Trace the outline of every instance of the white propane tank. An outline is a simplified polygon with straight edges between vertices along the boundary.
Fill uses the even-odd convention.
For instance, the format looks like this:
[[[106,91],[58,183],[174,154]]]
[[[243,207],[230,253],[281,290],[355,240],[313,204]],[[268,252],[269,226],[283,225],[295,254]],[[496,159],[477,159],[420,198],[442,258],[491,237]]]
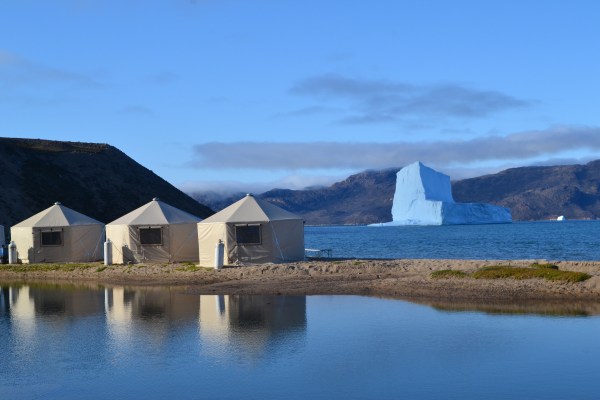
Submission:
[[[18,260],[17,255],[17,247],[14,241],[11,241],[11,242],[8,247],[9,251],[9,264],[16,264]]]
[[[215,247],[215,255],[214,268],[216,269],[220,269],[223,267],[224,261],[224,243],[220,240],[219,240]]]
[[[109,238],[104,243],[104,265],[108,266],[112,265],[112,244]]]

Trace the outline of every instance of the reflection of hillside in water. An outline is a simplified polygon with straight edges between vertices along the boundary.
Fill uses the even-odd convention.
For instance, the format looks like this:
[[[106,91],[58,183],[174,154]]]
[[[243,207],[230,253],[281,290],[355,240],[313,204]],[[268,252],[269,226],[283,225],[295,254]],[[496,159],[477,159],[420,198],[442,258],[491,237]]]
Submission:
[[[546,300],[528,300],[530,301],[507,302],[501,302],[497,301],[492,303],[484,302],[424,302],[421,304],[426,304],[441,311],[452,312],[470,312],[474,311],[488,314],[519,315],[527,315],[531,314],[545,316],[587,316],[600,315],[600,302],[594,301],[568,301]]]
[[[238,353],[254,358],[266,351],[273,351],[281,347],[293,347],[298,345],[303,339],[306,329],[306,298],[302,296],[264,296],[242,295],[202,295],[200,299],[200,335],[202,340],[204,352],[217,356],[229,353],[233,347]]]

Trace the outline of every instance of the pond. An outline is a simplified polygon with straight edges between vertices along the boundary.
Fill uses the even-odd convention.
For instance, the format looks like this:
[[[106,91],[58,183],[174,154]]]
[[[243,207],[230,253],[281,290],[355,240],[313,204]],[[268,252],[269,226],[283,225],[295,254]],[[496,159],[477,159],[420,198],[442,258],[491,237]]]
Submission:
[[[333,398],[366,399],[397,398],[416,399],[597,398],[596,374],[600,367],[600,318],[594,308],[561,310],[510,306],[506,309],[417,304],[399,300],[353,296],[203,296],[188,294],[185,287],[112,287],[38,284],[2,285],[0,300],[0,399],[49,398],[124,399],[128,398],[233,399],[329,399]]]

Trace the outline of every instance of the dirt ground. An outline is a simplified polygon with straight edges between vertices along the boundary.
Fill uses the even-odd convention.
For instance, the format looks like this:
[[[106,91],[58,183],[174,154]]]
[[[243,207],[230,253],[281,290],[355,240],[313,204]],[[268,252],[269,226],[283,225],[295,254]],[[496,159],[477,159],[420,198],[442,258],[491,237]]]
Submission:
[[[191,264],[147,264],[104,266],[100,263],[89,264],[88,268],[75,268],[71,271],[62,270],[48,271],[27,271],[25,267],[23,272],[12,271],[0,265],[0,283],[40,281],[93,283],[117,285],[155,285],[184,286],[186,291],[199,294],[249,294],[316,295],[334,294],[379,296],[409,299],[430,303],[440,302],[458,304],[514,304],[522,301],[575,302],[597,303],[600,311],[600,262],[553,262],[562,270],[586,272],[593,277],[583,282],[571,283],[532,279],[523,280],[505,279],[490,280],[467,278],[433,279],[430,274],[434,271],[448,269],[472,272],[484,266],[499,265],[527,266],[534,262],[545,262],[545,260],[498,261],[490,260],[437,260],[427,259],[353,260],[321,260],[269,265],[226,267],[220,270],[199,268]]]

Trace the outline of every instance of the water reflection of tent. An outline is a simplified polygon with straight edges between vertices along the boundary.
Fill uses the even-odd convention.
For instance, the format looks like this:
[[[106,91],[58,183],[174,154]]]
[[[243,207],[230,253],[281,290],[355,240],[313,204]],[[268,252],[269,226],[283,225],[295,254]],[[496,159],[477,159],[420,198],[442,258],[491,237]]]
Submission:
[[[197,224],[201,219],[154,198],[152,201],[106,225],[107,236],[112,242],[112,250],[113,262],[120,264],[128,262],[143,262],[147,261],[162,262],[198,261]]]
[[[232,346],[241,351],[251,356],[257,356],[268,350],[270,351],[284,341],[297,339],[299,334],[303,335],[306,329],[306,298],[302,296],[263,296],[241,295],[201,295],[200,300],[200,313],[199,317],[200,335],[204,344],[203,348],[208,353],[217,353],[226,352],[228,346]]]
[[[196,296],[183,293],[181,289],[167,288],[141,288],[136,290],[132,301],[134,317],[142,320],[159,319],[179,325],[183,321],[194,321],[199,311],[199,303]]]
[[[17,246],[18,257],[23,263],[46,262],[87,262],[102,259],[102,243],[104,239],[104,224],[64,206],[57,202],[52,206],[25,220],[11,227],[11,238]]]
[[[118,345],[131,339],[132,335],[132,301],[134,293],[133,291],[126,290],[122,287],[115,287],[113,288],[106,288],[104,292],[105,298],[105,311],[108,330],[114,343]]]
[[[18,286],[2,287],[0,290],[2,294],[1,299],[3,313],[10,316],[11,327],[18,339],[14,344],[22,349],[32,348],[29,344],[29,340],[34,336],[36,324],[35,315],[35,305],[33,300],[30,295],[29,286]]]
[[[301,217],[251,195],[247,196],[198,224],[198,236],[200,252],[200,264],[206,266],[214,266],[215,245],[220,240],[225,244],[225,264],[233,264],[238,262],[247,263],[273,263],[300,260],[304,259],[304,222]]]
[[[100,291],[94,288],[82,287],[73,287],[68,290],[59,290],[55,287],[47,286],[33,286],[29,288],[29,295],[33,301],[36,314],[46,316],[81,317],[102,314],[104,310],[104,294]]]
[[[106,310],[108,330],[115,345],[121,347],[126,344],[134,337],[138,339],[143,336],[143,340],[153,345],[157,351],[168,343],[174,329],[179,329],[187,325],[196,325],[199,309],[198,296],[186,294],[179,289],[159,287],[127,288],[114,287],[106,290]]]

